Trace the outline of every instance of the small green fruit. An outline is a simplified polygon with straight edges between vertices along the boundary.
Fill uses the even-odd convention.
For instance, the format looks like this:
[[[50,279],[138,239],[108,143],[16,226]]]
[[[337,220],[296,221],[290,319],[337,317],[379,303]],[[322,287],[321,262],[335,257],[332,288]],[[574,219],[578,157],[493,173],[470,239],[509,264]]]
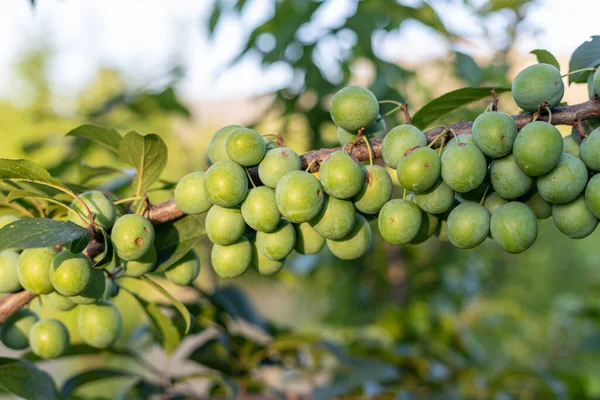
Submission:
[[[339,240],[327,239],[326,241],[331,253],[341,260],[352,260],[360,257],[367,253],[371,246],[372,240],[372,231],[370,226],[366,219],[361,214],[356,214],[356,219],[353,230],[345,237]]]
[[[580,156],[580,143],[575,140],[572,134],[567,136],[563,137],[563,148],[562,152],[565,153],[571,154],[575,156]]]
[[[55,309],[61,311],[68,311],[74,308],[77,305],[68,297],[66,297],[56,292],[53,292],[45,296],[44,299]]]
[[[224,127],[220,129],[214,134],[209,143],[208,148],[208,157],[210,161],[214,164],[220,161],[229,160],[226,150],[225,143],[229,134],[233,131],[242,127],[238,125],[230,125]]]
[[[214,245],[211,254],[211,262],[216,273],[223,278],[231,278],[239,276],[243,274],[251,264],[253,251],[251,243],[243,235],[238,241],[231,245],[226,246]]]
[[[530,207],[538,219],[544,219],[549,218],[552,214],[552,205],[544,199],[536,189],[529,192],[521,201],[525,203],[529,207]]]
[[[477,147],[486,155],[495,158],[504,157],[510,153],[514,142],[518,132],[517,126],[513,119],[508,114],[501,112],[485,112],[477,117],[474,122],[472,128],[472,137]]]
[[[454,191],[440,178],[433,187],[426,191],[421,193],[415,194],[414,198],[414,202],[424,211],[431,214],[441,214],[448,210],[451,206],[454,200]]]
[[[29,345],[29,333],[32,327],[38,320],[37,315],[31,311],[26,309],[19,309],[9,317],[6,320],[0,327],[0,341],[8,348],[14,350],[21,350],[27,348]]]
[[[383,206],[378,217],[378,228],[384,240],[389,243],[396,245],[408,243],[414,239],[419,232],[422,222],[422,213],[418,206],[412,201],[400,199],[392,199]]]
[[[377,99],[374,94],[367,89],[357,86],[348,86],[338,91],[333,97],[331,101],[330,108],[331,117],[336,125],[350,132],[357,132],[359,129],[369,127],[375,120],[379,111],[379,105]]]
[[[600,69],[597,68],[593,75],[592,79],[593,85],[593,92],[598,96],[600,96],[600,73],[597,71],[600,71]],[[590,95],[591,98],[593,93],[591,94]]]
[[[195,250],[192,249],[185,254],[181,259],[176,262],[165,271],[166,277],[172,282],[180,286],[185,286],[189,285],[198,277],[201,267],[199,258]]]
[[[256,131],[248,128],[241,127],[230,132],[225,142],[227,154],[231,160],[243,166],[247,167],[257,165],[263,158],[265,154],[265,142],[260,134]]]
[[[111,233],[111,238],[117,254],[122,260],[129,261],[136,260],[140,258],[145,254],[153,247],[155,235],[154,229],[150,221],[142,216],[131,214],[127,214],[118,218]]]
[[[320,166],[319,175],[321,183],[325,191],[330,195],[339,199],[347,199],[356,195],[361,189],[364,182],[364,175],[363,166],[354,159],[344,150],[339,150],[334,152],[325,158]]]
[[[8,215],[4,215],[0,216],[0,229],[11,223],[21,219],[21,217],[16,215],[10,214],[6,214]]]
[[[78,330],[84,342],[93,347],[98,348],[106,348],[112,345],[121,335],[123,326],[121,314],[116,306],[108,302],[103,301],[96,304],[81,306],[78,314],[77,323]]]
[[[513,152],[516,161],[519,166],[527,175],[534,176],[539,176],[548,172],[558,164],[561,156],[563,145],[563,141],[562,136],[556,127],[546,122],[540,121],[536,121],[528,124],[522,128],[514,143]]]
[[[492,193],[487,195],[485,200],[484,202],[484,206],[488,211],[491,215],[500,206],[508,203],[508,201],[503,198],[496,193]]]
[[[294,248],[296,240],[296,236],[294,228],[290,222],[284,219],[282,219],[275,230],[269,233],[261,232],[256,232],[256,245],[261,253],[266,257],[272,260],[281,260],[291,253]]]
[[[533,245],[538,235],[538,225],[536,216],[532,210],[524,203],[516,202],[511,202],[497,208],[492,215],[490,222],[490,229],[493,240],[506,252],[515,254],[523,252]]]
[[[570,202],[565,204],[554,204],[552,207],[552,215],[554,223],[560,231],[570,238],[575,239],[580,239],[588,236],[594,231],[598,224],[598,219],[589,209],[583,195]]]
[[[460,142],[455,146],[447,148],[442,155],[441,162],[441,174],[444,181],[450,188],[459,193],[468,192],[475,189],[482,183],[486,176],[487,172],[487,164],[483,153],[474,145]]]
[[[86,256],[80,253],[74,254],[66,249],[55,256],[49,270],[49,276],[53,286],[56,291],[64,296],[75,296],[81,293],[90,285],[92,278],[92,273],[90,261]]]
[[[396,169],[401,158],[406,151],[417,146],[427,146],[427,139],[423,132],[414,126],[408,124],[404,124],[391,129],[385,137],[381,145],[382,156],[386,165],[391,168]]]
[[[245,170],[238,164],[229,160],[217,162],[210,167],[205,174],[203,183],[205,192],[211,203],[224,207],[232,207],[240,203],[244,198],[248,189],[248,181]]]
[[[63,323],[55,319],[46,319],[36,322],[31,328],[29,334],[29,340],[32,352],[39,357],[45,359],[52,359],[57,358],[64,354],[69,347],[69,334],[67,329]]]
[[[265,186],[275,189],[280,179],[289,172],[296,170],[300,170],[302,166],[302,161],[295,151],[286,147],[282,147],[271,150],[267,152],[264,158],[260,163],[258,167],[258,174],[261,181]]]
[[[588,168],[594,171],[600,171],[600,128],[597,128],[590,133],[587,138],[582,141],[580,148],[580,156],[582,160]]]
[[[241,206],[241,213],[245,222],[253,229],[257,231],[268,232],[272,232],[277,226],[281,218],[281,214],[277,207],[275,191],[267,186],[259,186],[248,191],[248,193]],[[222,245],[227,243],[218,243]]]
[[[424,242],[429,238],[435,234],[440,223],[440,219],[435,215],[423,212],[422,222],[419,230],[415,238],[409,243],[414,245],[419,244]]]
[[[92,304],[100,300],[103,296],[107,287],[106,280],[103,270],[96,268],[92,268],[92,276],[90,285],[81,293],[79,295],[70,297],[70,300],[77,304]]]
[[[585,193],[585,197],[587,204],[591,211],[596,217],[600,218],[600,174],[596,174],[588,181]]]
[[[405,188],[416,193],[420,193],[429,190],[436,183],[440,176],[440,157],[436,151],[427,147],[418,147],[409,150],[401,157],[397,167],[397,175],[399,183]]]
[[[447,224],[447,232],[450,242],[456,247],[464,249],[470,249],[475,247],[482,243],[488,236],[490,232],[490,213],[485,207],[477,203],[469,202],[465,202],[454,208],[448,217]]]
[[[0,253],[0,293],[6,293],[15,292],[21,290],[21,286],[18,275],[19,263],[19,253],[13,250],[5,250]]]
[[[567,153],[563,153],[558,164],[551,171],[544,175],[539,177],[537,181],[537,188],[541,196],[550,203],[566,203],[571,201],[578,197],[583,191],[586,185],[588,176],[588,172],[586,167],[580,158]]]
[[[517,164],[514,157],[511,154],[502,158],[492,161],[490,165],[490,172],[491,184],[495,192],[504,199],[514,199],[525,195],[530,189],[534,183],[534,179],[526,174]]]
[[[204,172],[195,172],[187,175],[180,179],[175,188],[174,195],[174,200],[177,206],[186,214],[203,214],[211,208],[212,204],[204,190]]]
[[[363,185],[361,189],[353,199],[356,209],[365,214],[376,214],[386,202],[391,199],[393,188],[393,184],[390,176],[386,169],[377,165],[369,165],[364,167],[365,172]]]
[[[71,208],[79,213],[79,215],[70,209],[68,213],[68,220],[83,227],[87,227],[89,223],[87,210],[81,201],[85,203],[94,216],[94,224],[107,230],[109,230],[114,224],[117,217],[117,209],[112,200],[101,191],[88,191],[79,196],[82,201],[74,199],[71,204]],[[82,215],[85,219],[81,219]]]
[[[238,240],[242,235],[246,227],[246,223],[242,215],[242,212],[239,207],[226,208],[214,205],[207,214],[205,222],[206,233],[211,242],[221,245],[228,245]]]
[[[341,200],[327,195],[325,203],[321,211],[314,220],[308,221],[319,235],[327,239],[340,239],[348,235],[354,226],[356,210],[352,202],[347,200]]]
[[[48,248],[39,248],[25,249],[21,254],[19,258],[19,264],[18,275],[21,286],[25,289],[35,294],[47,294],[55,290],[51,282],[49,274],[52,262],[56,254],[55,248]]]
[[[557,68],[552,65],[543,63],[539,63],[528,67],[521,71],[514,79],[512,85],[512,92],[513,98],[519,107],[526,111],[532,112],[537,111],[540,105],[547,101],[550,108],[557,106],[560,102],[564,94],[564,86],[560,72]]]
[[[294,248],[298,253],[303,254],[315,254],[319,252],[323,247],[325,243],[325,239],[316,232],[309,222],[305,222],[298,224],[293,224],[296,232],[296,243]]]
[[[149,251],[140,258],[136,260],[130,261],[124,261],[123,264],[124,271],[126,276],[140,277],[154,270],[157,260],[157,252],[154,246],[149,249]]]
[[[283,267],[285,262],[285,258],[281,260],[273,260],[268,258],[259,251],[256,243],[253,243],[252,250],[253,248],[253,256],[251,266],[254,269],[262,275],[272,275],[280,271]]]
[[[316,217],[323,207],[325,194],[319,180],[310,173],[303,171],[292,171],[285,175],[279,182],[275,191],[277,206],[282,216],[291,222],[297,223],[306,222]]]

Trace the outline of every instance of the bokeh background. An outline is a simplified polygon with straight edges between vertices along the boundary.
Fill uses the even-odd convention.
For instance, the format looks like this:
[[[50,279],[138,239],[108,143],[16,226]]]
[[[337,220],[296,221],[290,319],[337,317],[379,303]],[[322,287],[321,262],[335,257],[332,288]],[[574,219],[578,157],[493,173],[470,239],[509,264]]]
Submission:
[[[83,123],[94,123],[126,132],[157,133],[168,143],[170,155],[164,181],[174,182],[186,173],[206,169],[205,150],[212,134],[224,124],[251,125],[262,133],[282,133],[288,145],[300,153],[316,148],[337,146],[335,128],[328,115],[328,102],[334,91],[350,83],[367,86],[380,98],[408,102],[413,113],[430,100],[453,89],[468,86],[508,86],[520,69],[537,61],[528,51],[542,47],[557,56],[565,74],[571,52],[596,32],[600,3],[592,0],[429,0],[313,0],[87,0],[0,1],[0,157],[33,159],[71,182],[89,182],[96,167],[120,164],[110,155],[87,143],[65,138],[63,134]],[[522,255],[504,254],[490,239],[475,250],[458,250],[433,238],[418,246],[387,247],[377,236],[372,251],[356,262],[340,262],[326,251],[316,256],[291,256],[284,270],[272,278],[251,273],[229,282],[216,279],[209,266],[207,242],[200,247],[204,268],[195,285],[209,292],[223,287],[248,297],[259,318],[296,335],[317,336],[345,354],[347,362],[307,371],[285,366],[266,375],[247,377],[258,392],[320,397],[393,395],[400,399],[440,398],[523,399],[558,398],[600,398],[600,233],[578,241],[567,239],[548,220],[540,222],[539,241]],[[472,119],[486,107],[486,100],[439,119],[437,125]],[[132,333],[140,319],[133,303],[126,298],[117,299],[121,308],[127,311],[127,331]],[[586,85],[568,86],[564,101],[573,104],[588,100]],[[45,366],[60,381],[81,361]],[[501,97],[500,109],[509,113],[519,112],[510,95]],[[152,200],[160,201],[172,196],[168,190],[151,193]],[[161,353],[150,348],[147,355],[161,366]],[[107,188],[121,184],[122,176],[101,183]],[[401,115],[388,117],[388,128],[402,122]],[[0,355],[15,354],[0,348]],[[566,136],[571,128],[559,127]]]

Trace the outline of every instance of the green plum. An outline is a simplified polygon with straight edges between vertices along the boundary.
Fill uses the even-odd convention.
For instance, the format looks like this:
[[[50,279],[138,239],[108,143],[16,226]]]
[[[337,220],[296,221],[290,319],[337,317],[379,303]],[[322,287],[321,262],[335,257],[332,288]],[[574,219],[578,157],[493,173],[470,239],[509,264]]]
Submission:
[[[64,296],[75,296],[81,293],[90,285],[92,278],[92,270],[89,259],[84,255],[80,253],[74,254],[66,249],[55,256],[49,270],[49,274],[51,282],[55,290]]]
[[[338,240],[330,239],[326,240],[328,247],[333,255],[342,260],[351,260],[359,258],[368,252],[371,246],[372,240],[372,230],[367,220],[361,214],[356,214],[356,219],[353,230],[346,236]]]
[[[136,260],[130,261],[123,261],[123,268],[126,276],[140,277],[154,270],[157,262],[157,252],[155,247],[153,246],[142,257]]]
[[[580,143],[572,136],[574,135],[569,135],[564,137],[563,138],[563,148],[562,152],[565,153],[571,154],[575,156],[580,156]]]
[[[348,86],[335,93],[331,100],[330,111],[332,119],[336,125],[350,132],[357,132],[359,129],[369,127],[375,120],[379,112],[379,105],[377,99],[373,93],[367,89],[357,86]]]
[[[123,324],[121,314],[116,306],[106,301],[102,301],[95,304],[81,306],[77,318],[77,325],[79,333],[84,342],[93,347],[98,348],[106,348],[112,345],[118,339],[122,332],[123,328]]]
[[[27,309],[19,309],[7,318],[5,322],[0,325],[0,341],[8,348],[14,350],[23,350],[29,346],[29,333],[32,327],[38,320],[38,315]]]
[[[317,178],[308,172],[302,171],[292,171],[281,178],[275,191],[276,195],[276,204],[282,216],[291,222],[297,223],[306,222],[316,217],[323,207],[325,195],[321,184]]]
[[[364,182],[364,173],[363,166],[353,158],[345,150],[338,150],[327,156],[323,161],[320,167],[319,174],[320,180],[324,190],[331,196],[341,199],[347,199],[356,195],[361,189]]]
[[[591,211],[587,205],[584,195],[581,195],[572,201],[564,204],[554,204],[552,207],[552,218],[557,228],[568,237],[574,239],[580,239],[588,236],[594,231],[598,224],[598,219]]]
[[[571,201],[578,197],[583,191],[586,185],[588,176],[588,172],[586,167],[580,158],[571,154],[563,153],[558,164],[550,171],[537,179],[537,188],[541,196],[550,203],[566,203]]]
[[[255,241],[252,247],[253,253],[251,267],[262,275],[272,275],[280,271],[283,267],[285,262],[285,258],[278,260],[273,260],[269,258],[262,254],[259,250]]]
[[[17,215],[9,214],[4,215],[0,216],[0,229],[11,223],[21,219],[21,217]]]
[[[253,229],[257,231],[270,232],[276,228],[281,218],[281,214],[277,207],[275,191],[267,186],[259,186],[248,191],[246,197],[242,203],[241,208],[241,213],[245,222]],[[228,244],[226,243],[218,243],[221,244]]]
[[[591,98],[594,92],[596,94],[596,96],[600,96],[600,73],[597,71],[600,71],[600,68],[596,68],[596,70],[594,73],[592,78],[593,92],[590,96]]]
[[[591,211],[596,217],[600,218],[600,174],[596,174],[588,181],[587,186],[585,190],[585,198],[588,205]]]
[[[502,158],[492,161],[490,165],[490,172],[491,184],[495,192],[504,199],[515,199],[524,195],[530,190],[535,180],[526,174],[517,164],[515,159],[511,154]]]
[[[362,213],[367,214],[376,214],[386,202],[390,200],[392,195],[393,187],[392,179],[386,169],[377,165],[369,165],[364,167],[365,172],[363,185],[361,189],[353,199],[356,209]]]
[[[207,214],[205,222],[205,227],[208,238],[215,244],[224,245],[228,245],[238,240],[242,235],[246,227],[246,223],[242,215],[242,212],[239,207],[226,208],[214,205]]]
[[[257,165],[263,158],[265,154],[265,142],[262,137],[257,131],[248,128],[240,127],[230,132],[225,142],[225,146],[228,157],[233,161],[243,166],[247,167]]]
[[[172,282],[180,286],[186,286],[191,284],[198,276],[200,272],[200,260],[195,250],[190,249],[183,257],[168,268],[165,272],[166,277]]]
[[[141,216],[132,214],[127,214],[118,218],[111,233],[111,239],[117,254],[122,260],[128,261],[137,260],[143,256],[153,247],[155,235],[154,227],[149,220]]]
[[[600,171],[600,128],[595,128],[582,142],[580,148],[580,156],[582,160],[589,169],[595,171]]]
[[[538,234],[538,222],[535,214],[528,206],[523,203],[513,201],[499,207],[493,212],[490,222],[490,229],[493,240],[506,252],[515,254],[523,252],[532,246],[536,241]]]
[[[323,237],[327,239],[340,239],[348,235],[354,226],[356,210],[352,202],[347,200],[341,200],[327,195],[323,208],[320,213],[314,219],[309,222],[316,232]]]
[[[404,124],[391,129],[385,137],[381,145],[381,150],[382,156],[386,165],[391,168],[396,169],[401,158],[406,151],[417,146],[427,146],[427,139],[424,133],[419,129],[412,125]]]
[[[39,357],[45,359],[51,359],[58,358],[66,352],[70,344],[70,340],[68,331],[64,324],[58,320],[54,319],[45,319],[37,322],[32,326],[29,332],[29,342],[33,353]]]
[[[384,240],[389,243],[395,245],[408,243],[414,239],[419,232],[422,222],[423,217],[422,212],[414,202],[402,199],[392,199],[383,206],[378,217],[378,228]]]
[[[451,206],[454,200],[454,191],[441,179],[438,180],[433,187],[426,191],[421,193],[415,194],[414,198],[414,202],[424,211],[431,214],[440,214],[448,210]]]
[[[281,147],[268,151],[258,167],[258,174],[261,181],[265,186],[275,189],[280,179],[289,172],[301,169],[302,165],[301,159],[295,151],[286,147]]]
[[[19,253],[13,250],[5,250],[0,253],[0,293],[7,293],[19,291],[22,287],[19,281],[18,271],[19,267]]]
[[[514,142],[518,132],[517,126],[513,119],[508,114],[501,112],[485,112],[477,117],[473,123],[472,130],[472,137],[475,144],[485,155],[495,158],[504,157],[510,153]]]
[[[490,232],[490,213],[484,206],[473,202],[466,202],[459,205],[450,212],[447,222],[447,234],[450,241],[455,247],[466,249],[470,249],[475,247],[482,243],[488,236]]]
[[[47,300],[50,305],[55,309],[61,311],[68,311],[74,308],[76,305],[70,298],[62,295],[57,292],[53,292],[44,296],[44,299]]]
[[[528,67],[517,74],[512,84],[512,92],[513,98],[519,107],[526,111],[532,112],[537,111],[541,104],[547,102],[550,108],[557,106],[560,102],[564,94],[564,86],[560,71],[552,65],[543,63],[539,63]]]
[[[85,203],[94,216],[94,225],[109,230],[115,222],[117,217],[117,209],[112,199],[101,191],[94,190],[83,193],[78,196],[82,200],[74,199],[70,205],[71,209],[68,213],[68,219],[72,222],[83,227],[87,227],[89,223],[87,211],[83,203]]]
[[[523,202],[529,207],[530,207],[538,219],[544,219],[549,218],[552,214],[552,204],[546,201],[540,194],[536,188],[524,196],[521,200]]]
[[[211,254],[211,262],[216,273],[223,278],[231,278],[239,276],[246,272],[252,261],[252,257],[253,253],[252,246],[248,239],[242,236],[238,241],[231,245],[226,246],[216,245],[213,246]]]
[[[534,176],[540,176],[548,172],[557,165],[561,157],[563,146],[563,141],[561,133],[552,125],[546,122],[540,121],[536,121],[528,124],[522,128],[514,143],[513,152],[516,161],[519,166],[527,175]]]
[[[26,249],[20,254],[19,261],[18,275],[21,286],[25,289],[35,294],[47,294],[55,290],[49,276],[51,265],[56,254],[56,250],[51,247],[46,248],[36,248]]]
[[[233,131],[242,127],[238,125],[230,125],[224,127],[220,129],[214,134],[209,143],[208,148],[208,157],[210,161],[214,164],[220,161],[229,160],[229,157],[226,150],[225,143],[229,134]]]
[[[175,188],[174,193],[174,200],[177,206],[186,214],[203,214],[211,208],[212,204],[207,195],[204,188],[204,172],[195,172],[187,175],[180,179]]]
[[[416,193],[420,193],[428,190],[435,184],[440,176],[440,167],[441,169],[440,157],[436,151],[427,147],[418,147],[407,150],[400,160],[397,167],[397,175],[399,183],[405,188]]]
[[[284,219],[282,219],[275,230],[269,233],[261,232],[257,232],[256,237],[256,245],[261,253],[266,257],[272,260],[281,260],[291,253],[294,248],[296,240],[296,234],[294,228],[290,222]]]
[[[420,244],[424,242],[429,238],[435,234],[440,223],[440,220],[438,216],[424,212],[423,213],[422,222],[419,230],[416,236],[408,243],[413,244]]]
[[[444,181],[450,188],[459,193],[468,192],[478,187],[485,179],[487,172],[487,165],[486,160],[483,154],[475,145],[460,142],[455,146],[447,148],[442,154],[441,163],[441,174]]]
[[[508,201],[496,193],[492,193],[487,195],[483,205],[487,209],[490,214],[490,215],[500,206],[508,203]]]
[[[90,285],[81,293],[79,295],[68,298],[76,304],[92,304],[100,300],[103,296],[105,292],[107,285],[105,275],[102,269],[92,268],[92,276]]]
[[[210,202],[221,207],[232,207],[240,203],[246,195],[248,188],[248,180],[245,170],[238,164],[229,160],[224,161],[220,161],[214,164],[206,171],[203,183],[205,192]]]
[[[316,232],[309,222],[305,222],[298,224],[293,224],[296,232],[296,238],[295,249],[298,253],[303,254],[315,254],[319,252],[323,247],[325,243],[325,239]]]

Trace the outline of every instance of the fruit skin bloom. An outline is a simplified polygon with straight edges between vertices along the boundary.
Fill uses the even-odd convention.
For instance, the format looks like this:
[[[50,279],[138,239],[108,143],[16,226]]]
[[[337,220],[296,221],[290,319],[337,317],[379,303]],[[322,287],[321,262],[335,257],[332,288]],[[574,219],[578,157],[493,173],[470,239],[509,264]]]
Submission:
[[[375,120],[379,112],[379,105],[377,99],[374,94],[367,89],[357,86],[348,86],[337,92],[333,97],[330,106],[330,111],[332,119],[337,126],[352,133],[356,132],[360,129],[369,127]]]
[[[512,92],[513,98],[519,107],[526,111],[533,112],[538,110],[539,106],[546,102],[548,103],[550,108],[557,106],[560,102],[564,94],[564,84],[559,70],[555,67],[549,64],[539,63],[530,66],[521,71],[514,79],[512,85]]]

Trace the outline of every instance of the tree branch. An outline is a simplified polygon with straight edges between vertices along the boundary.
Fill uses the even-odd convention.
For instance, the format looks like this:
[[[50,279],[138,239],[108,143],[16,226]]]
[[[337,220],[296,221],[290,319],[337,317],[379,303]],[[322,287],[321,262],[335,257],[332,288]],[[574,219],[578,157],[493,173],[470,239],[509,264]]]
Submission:
[[[566,125],[575,126],[578,130],[582,129],[581,121],[593,118],[600,117],[600,100],[596,96],[584,103],[569,106],[557,107],[552,110],[552,125]],[[155,205],[151,205],[146,212],[146,217],[155,225],[179,219],[185,215],[176,205],[172,199]],[[0,298],[0,324],[10,316],[36,296],[25,291],[12,294],[8,294]],[[318,171],[321,163],[329,154],[341,149],[341,147],[320,149],[301,155],[302,167],[306,168],[314,161],[311,167],[312,172]],[[472,122],[461,122],[461,123],[445,127],[433,129],[425,132],[429,143],[446,129],[452,128],[456,134],[471,134]],[[361,161],[370,159],[367,147],[364,143],[346,146],[352,156]],[[104,244],[100,239],[93,239],[84,253],[91,258],[103,252]],[[533,121],[534,113],[523,113],[512,116],[519,129]],[[383,138],[370,141],[374,158],[381,158],[381,145]],[[250,174],[256,185],[260,183],[256,166],[249,169]],[[548,115],[542,115],[536,120],[543,121],[548,121]],[[439,146],[437,142],[434,147]]]

